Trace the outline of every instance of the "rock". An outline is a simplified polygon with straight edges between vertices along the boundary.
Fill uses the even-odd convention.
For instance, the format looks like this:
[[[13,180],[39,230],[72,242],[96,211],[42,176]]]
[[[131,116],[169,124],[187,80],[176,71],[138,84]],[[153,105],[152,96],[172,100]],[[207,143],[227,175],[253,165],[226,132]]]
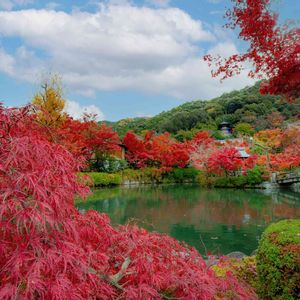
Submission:
[[[238,251],[233,251],[235,252],[232,252],[226,255],[226,257],[234,259],[241,259],[247,256],[247,255],[243,253]]]

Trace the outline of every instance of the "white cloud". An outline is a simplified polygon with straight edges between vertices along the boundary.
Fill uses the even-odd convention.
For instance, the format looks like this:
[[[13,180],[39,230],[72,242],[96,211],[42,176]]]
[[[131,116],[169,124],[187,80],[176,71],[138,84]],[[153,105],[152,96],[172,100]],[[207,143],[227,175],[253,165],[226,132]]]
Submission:
[[[38,10],[33,9],[5,12],[0,12],[0,35],[7,37],[18,37],[24,41],[24,45],[13,54],[0,50],[5,62],[0,62],[0,70],[14,77],[29,81],[35,81],[37,76],[43,71],[49,69],[53,72],[62,74],[66,85],[76,91],[89,96],[98,91],[131,90],[148,91],[155,93],[174,96],[188,100],[196,98],[209,98],[234,88],[240,88],[250,81],[244,74],[234,79],[226,81],[222,85],[218,84],[218,80],[212,79],[207,64],[202,61],[201,56],[204,52],[200,44],[220,37],[214,31],[204,30],[201,21],[192,19],[190,15],[177,8],[167,8],[157,9],[146,7],[137,7],[126,1],[117,5],[110,3],[106,4],[100,3],[99,10],[95,13],[76,11],[69,13],[60,11]],[[219,51],[224,55],[236,50],[234,44],[228,41],[226,45],[219,43],[211,51]],[[43,60],[37,53],[42,53]]]
[[[234,89],[239,90],[247,85],[253,85],[253,80],[247,77],[247,72],[243,71],[241,75],[228,79],[221,84],[220,83],[218,78],[212,78],[210,70],[206,62],[199,58],[191,58],[181,65],[177,66],[171,66],[167,68],[162,72],[151,78],[151,85],[147,85],[147,78],[140,78],[139,85],[149,92],[153,91],[152,86],[155,86],[157,90],[163,90],[170,95],[180,99],[188,100],[199,99],[209,99],[216,96]]]
[[[69,100],[67,102],[66,100],[65,110],[69,115],[76,119],[81,119],[85,113],[88,114],[96,114],[96,120],[99,121],[104,120],[104,115],[101,110],[97,106],[93,105],[81,106],[78,102]]]
[[[238,50],[235,45],[231,42],[227,41],[227,42],[218,43],[218,44],[213,47],[213,48],[209,50],[209,53],[214,56],[219,55],[223,57],[227,57],[236,53],[238,53]]]
[[[0,71],[12,77],[33,83],[35,82],[37,78],[46,67],[44,62],[35,55],[34,51],[30,50],[24,46],[20,46],[22,47],[17,48],[14,54],[10,54],[0,47]]]
[[[13,76],[14,72],[15,58],[10,55],[4,51],[4,50],[0,48],[0,71],[1,71],[11,76]]]

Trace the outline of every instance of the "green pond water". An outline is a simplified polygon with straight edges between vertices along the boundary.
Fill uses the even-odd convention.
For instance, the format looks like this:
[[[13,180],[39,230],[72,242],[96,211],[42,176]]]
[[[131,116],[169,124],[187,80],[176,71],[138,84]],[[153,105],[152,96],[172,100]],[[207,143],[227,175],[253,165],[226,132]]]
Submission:
[[[149,230],[167,234],[198,249],[202,255],[211,254],[227,254],[233,251],[240,251],[249,255],[256,249],[262,232],[269,223],[282,219],[300,217],[300,194],[286,190],[269,192],[264,191],[248,190],[215,189],[209,190],[203,189],[198,186],[185,185],[149,186],[133,188],[116,188],[95,190],[93,195],[85,202],[77,203],[78,208],[83,212],[88,209],[94,209],[108,214],[115,225],[130,222],[135,223]]]

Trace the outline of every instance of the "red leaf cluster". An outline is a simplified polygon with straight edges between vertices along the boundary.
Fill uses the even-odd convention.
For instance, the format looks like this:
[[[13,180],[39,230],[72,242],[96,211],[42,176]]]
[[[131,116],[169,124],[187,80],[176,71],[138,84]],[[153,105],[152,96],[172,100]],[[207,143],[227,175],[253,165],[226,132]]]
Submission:
[[[187,166],[189,162],[189,145],[186,143],[180,143],[172,139],[171,138],[169,133],[165,133],[160,135],[156,135],[151,131],[147,131],[143,139],[139,137],[132,132],[127,132],[124,138],[123,142],[127,149],[126,157],[129,163],[133,166],[138,168],[142,168],[148,166],[155,166],[161,168],[167,168],[178,167],[183,168]]]
[[[253,168],[256,160],[256,156],[251,156],[248,158],[241,158],[239,152],[236,148],[230,147],[225,147],[215,152],[209,157],[208,162],[208,167],[210,172],[220,175],[226,173],[241,170],[245,170]]]
[[[277,95],[282,95],[289,99],[297,99],[300,95],[300,29],[294,26],[293,22],[288,22],[282,26],[278,26],[278,16],[270,10],[270,4],[271,0],[232,0],[233,4],[233,9],[226,11],[226,17],[230,22],[225,26],[232,29],[240,28],[239,38],[249,43],[250,45],[246,53],[233,55],[226,59],[223,59],[219,56],[215,58],[208,54],[204,58],[211,65],[214,61],[218,69],[212,72],[213,77],[223,74],[223,79],[239,74],[242,69],[242,63],[248,61],[253,62],[254,70],[249,72],[249,76],[261,78],[265,77],[269,80],[262,83],[260,89],[263,94],[267,93]]]
[[[218,175],[222,175],[224,173],[232,173],[240,170],[245,171],[254,167],[257,157],[256,155],[251,155],[247,158],[241,158],[237,147],[248,147],[247,143],[240,141],[232,141],[220,142],[210,137],[207,132],[200,132],[195,136],[191,142],[191,160],[193,165],[198,169],[208,173],[213,173]]]
[[[57,129],[57,138],[56,142],[57,142],[63,145],[71,152],[77,157],[83,156],[86,159],[90,159],[95,152],[108,153],[112,154],[116,154],[120,152],[120,146],[119,148],[120,140],[118,134],[109,127],[104,124],[99,125],[98,123],[92,120],[86,120],[82,121],[73,119],[69,117],[67,117],[63,124]]]
[[[264,154],[259,157],[257,161],[257,165],[266,166],[269,171],[273,172],[284,171],[292,169],[298,167],[300,164],[300,130],[298,125],[295,126],[290,126],[284,130],[280,129],[270,129],[258,132],[254,136],[255,142],[264,147]]]

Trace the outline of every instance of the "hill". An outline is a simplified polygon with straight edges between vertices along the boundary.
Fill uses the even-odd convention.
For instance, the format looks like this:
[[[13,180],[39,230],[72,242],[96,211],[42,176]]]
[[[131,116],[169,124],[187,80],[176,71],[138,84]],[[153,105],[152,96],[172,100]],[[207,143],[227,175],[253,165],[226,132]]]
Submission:
[[[299,99],[292,103],[288,103],[279,97],[268,95],[261,95],[259,91],[259,82],[253,86],[245,88],[241,90],[223,94],[223,95],[208,101],[203,101],[199,100],[185,103],[184,104],[150,118],[141,118],[123,119],[115,123],[109,122],[108,124],[122,136],[129,130],[131,130],[138,134],[142,133],[145,130],[153,130],[160,133],[161,132],[167,131],[175,135],[182,131],[186,132],[197,129],[203,129],[216,130],[218,125],[224,121],[229,122],[235,125],[239,123],[249,123],[256,130],[262,130],[269,127],[273,114],[273,119],[281,115],[283,121],[296,120],[300,115],[300,103]]]

